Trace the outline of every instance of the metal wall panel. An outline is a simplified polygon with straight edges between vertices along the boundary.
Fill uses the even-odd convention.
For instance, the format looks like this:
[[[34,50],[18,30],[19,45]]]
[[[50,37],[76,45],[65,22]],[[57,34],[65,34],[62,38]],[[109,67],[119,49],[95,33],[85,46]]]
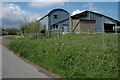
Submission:
[[[64,11],[62,11],[58,10],[53,12],[49,15],[50,25],[52,25],[61,21],[69,18],[69,14]],[[55,19],[54,16],[55,15],[59,16],[58,17],[58,19]],[[64,22],[67,24],[69,23]]]
[[[80,17],[80,20],[89,20],[88,17],[89,16],[83,16],[85,17]]]
[[[48,30],[48,16],[44,17],[46,18],[43,18],[40,22],[43,27],[45,25],[46,26],[46,30]]]
[[[112,24],[116,24],[116,21],[108,18],[107,17],[103,18],[105,19],[105,23]]]
[[[92,20],[96,20],[96,32],[100,33],[104,32],[104,17],[102,15],[98,15],[93,13],[90,13],[90,19]]]
[[[65,26],[63,25],[67,25],[69,30],[69,14],[66,12],[62,10],[57,10],[52,12],[51,12],[48,17],[49,21],[49,23],[48,23],[51,30],[53,28],[51,27],[55,24],[59,26],[59,29],[61,29]],[[57,15],[57,19],[53,16]]]

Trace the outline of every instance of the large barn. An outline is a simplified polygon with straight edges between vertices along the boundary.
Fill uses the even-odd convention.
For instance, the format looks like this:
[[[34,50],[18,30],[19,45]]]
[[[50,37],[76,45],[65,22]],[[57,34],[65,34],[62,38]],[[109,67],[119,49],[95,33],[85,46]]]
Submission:
[[[64,34],[69,33],[69,14],[66,10],[60,9],[55,9],[51,11],[46,15],[40,19],[39,20],[42,24],[42,25],[46,26],[46,30],[47,30],[52,34],[57,34],[59,32],[64,33],[66,33]]]
[[[108,33],[112,33],[116,32],[116,27],[119,26],[120,26],[119,21],[116,20],[107,16],[103,15],[102,14],[90,11],[84,11],[84,12],[77,14],[73,16],[71,16],[72,20],[71,24],[72,22],[73,31],[76,33],[104,33],[104,32]]]
[[[64,34],[69,33],[72,31],[79,34],[86,33],[105,33],[103,32],[110,33],[115,33],[116,31],[116,27],[119,26],[120,26],[120,22],[119,21],[112,18],[99,13],[94,12],[90,11],[85,11],[83,12],[70,17],[69,13],[66,10],[62,9],[55,9],[51,11],[46,15],[40,19],[39,20],[45,27],[46,25],[46,29],[49,33],[53,34],[62,33]]]

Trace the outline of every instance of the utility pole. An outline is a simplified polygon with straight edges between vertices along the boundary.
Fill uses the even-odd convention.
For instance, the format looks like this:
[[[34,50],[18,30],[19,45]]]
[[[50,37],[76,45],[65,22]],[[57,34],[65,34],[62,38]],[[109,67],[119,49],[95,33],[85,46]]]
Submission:
[[[69,20],[69,32],[72,32],[71,20],[71,0],[70,1],[70,9]]]

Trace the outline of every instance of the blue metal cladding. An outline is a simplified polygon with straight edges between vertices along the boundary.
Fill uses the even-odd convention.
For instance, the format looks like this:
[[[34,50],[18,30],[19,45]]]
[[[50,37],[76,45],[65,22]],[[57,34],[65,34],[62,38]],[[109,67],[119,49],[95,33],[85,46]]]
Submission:
[[[90,13],[90,20],[96,20],[96,32],[100,33],[104,32],[104,17],[102,15],[98,15],[94,13]]]
[[[58,28],[61,29],[67,29],[62,31],[65,32],[69,32],[69,13],[66,11],[61,9],[57,9],[52,11],[48,14],[48,20],[49,30],[51,30],[51,33],[55,34],[58,32],[56,31],[52,31],[53,28],[54,30],[53,25],[58,25]]]
[[[83,17],[78,18],[81,20],[88,20],[88,16],[85,16]]]
[[[115,20],[111,18],[106,16],[93,13],[90,13],[90,19],[92,20],[96,20],[96,32],[101,33],[105,32],[104,31],[104,26],[105,22],[107,24],[113,24],[117,25],[117,24],[116,20]]]
[[[46,15],[39,20],[41,23],[41,24],[46,26],[46,30],[49,30],[50,32],[50,33],[54,34],[58,33],[58,30],[60,32],[61,31],[65,33],[68,33],[69,31],[69,13],[66,11],[62,9],[55,9],[51,11]],[[57,28],[54,27],[58,26],[57,27]],[[55,30],[56,28],[56,32]]]
[[[45,17],[41,20],[40,21],[42,26],[46,26],[46,30],[48,30],[48,16]]]
[[[115,20],[110,19],[106,17],[104,19],[105,22],[103,23],[113,24],[117,24]]]

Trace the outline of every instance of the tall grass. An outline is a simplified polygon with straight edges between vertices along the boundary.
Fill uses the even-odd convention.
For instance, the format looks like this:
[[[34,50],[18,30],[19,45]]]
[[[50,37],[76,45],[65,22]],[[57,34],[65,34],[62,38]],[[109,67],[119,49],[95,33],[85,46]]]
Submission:
[[[62,77],[67,78],[117,78],[118,76],[118,55],[117,57],[118,51],[118,39],[117,34],[104,34],[104,38],[103,39],[103,34],[69,34],[65,35],[61,35],[59,40],[57,37],[58,36],[54,36],[49,39],[19,39],[9,44],[9,48],[15,52],[19,53],[20,56],[25,58],[38,65]]]

